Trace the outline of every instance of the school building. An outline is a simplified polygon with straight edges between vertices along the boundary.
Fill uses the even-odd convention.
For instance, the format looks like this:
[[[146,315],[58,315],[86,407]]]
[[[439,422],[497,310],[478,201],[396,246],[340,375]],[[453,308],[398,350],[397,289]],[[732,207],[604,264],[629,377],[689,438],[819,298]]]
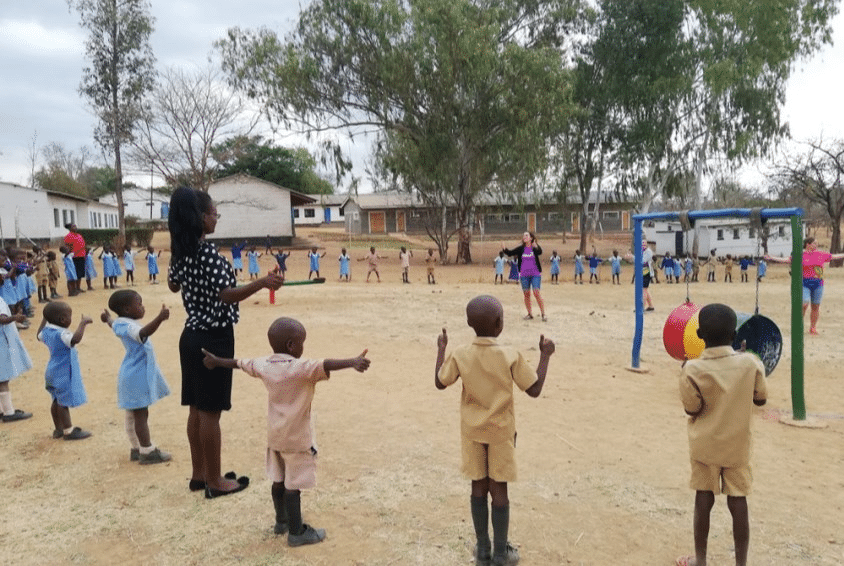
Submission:
[[[667,253],[674,255],[684,255],[693,251],[695,230],[698,238],[698,255],[705,258],[714,249],[717,257],[723,257],[729,254],[735,257],[765,255],[761,234],[744,219],[723,219],[698,220],[692,230],[684,231],[680,223],[676,221],[656,221],[643,227],[643,234],[646,240],[654,244],[654,252],[659,255]],[[763,230],[767,233],[767,254],[776,257],[790,257],[792,250],[792,234],[789,219],[768,219]]]
[[[5,182],[0,182],[0,237],[5,245],[25,246],[34,243],[41,245],[58,245],[68,232],[64,227],[66,223],[74,223],[80,228],[118,228],[118,211],[117,207],[94,200],[67,194]]]

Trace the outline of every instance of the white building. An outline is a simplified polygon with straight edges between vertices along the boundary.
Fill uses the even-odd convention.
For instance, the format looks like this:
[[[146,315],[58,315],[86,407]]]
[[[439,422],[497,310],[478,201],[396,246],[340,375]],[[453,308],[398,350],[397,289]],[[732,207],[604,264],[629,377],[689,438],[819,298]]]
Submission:
[[[747,219],[710,219],[697,221],[693,230],[684,232],[679,221],[654,221],[652,226],[643,226],[643,232],[646,240],[654,243],[654,252],[659,255],[670,253],[674,255],[682,255],[692,252],[695,229],[698,235],[698,255],[704,258],[714,249],[717,256],[722,257],[730,254],[735,257],[747,255],[753,257],[764,254],[758,232],[752,227]],[[789,219],[768,219],[765,225],[768,235],[767,245],[768,255],[780,257],[790,257],[792,250],[792,237]]]
[[[345,222],[343,203],[348,199],[348,195],[321,195],[309,195],[315,199],[315,202],[296,206],[294,206],[293,211],[294,224],[297,226],[304,225],[315,225],[337,223],[339,226]]]
[[[247,239],[262,246],[269,235],[273,245],[289,245],[295,235],[292,207],[316,202],[311,196],[296,192],[273,183],[244,174],[237,174],[211,182],[208,192],[215,202],[220,216],[215,232],[207,239],[231,242]]]
[[[149,220],[167,220],[170,196],[154,190],[135,187],[123,189],[122,193],[125,217],[133,216],[142,221]],[[99,202],[117,207],[117,195],[113,193],[99,198]]]
[[[66,223],[74,223],[80,228],[118,228],[118,211],[116,207],[81,197],[18,185],[13,183],[0,182],[0,235],[4,241],[16,241],[22,245],[29,240],[45,243],[55,243],[61,241],[68,232],[64,227]]]

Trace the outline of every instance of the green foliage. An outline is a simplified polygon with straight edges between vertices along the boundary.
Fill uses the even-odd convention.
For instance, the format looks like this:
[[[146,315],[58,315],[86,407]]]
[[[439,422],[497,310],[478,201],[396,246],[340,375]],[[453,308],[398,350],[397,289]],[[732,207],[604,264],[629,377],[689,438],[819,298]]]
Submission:
[[[318,176],[314,170],[317,162],[308,151],[302,148],[292,149],[277,147],[268,141],[262,141],[261,136],[236,136],[212,147],[212,156],[219,165],[217,176],[219,178],[239,173],[244,173],[279,185],[289,189],[309,194],[333,194],[333,188],[331,184]]]
[[[155,226],[145,226],[126,229],[125,237],[121,237],[118,229],[78,229],[79,233],[84,237],[87,247],[101,247],[105,245],[122,246],[122,241],[132,246],[139,247],[145,247],[149,246],[154,235],[155,230]]]

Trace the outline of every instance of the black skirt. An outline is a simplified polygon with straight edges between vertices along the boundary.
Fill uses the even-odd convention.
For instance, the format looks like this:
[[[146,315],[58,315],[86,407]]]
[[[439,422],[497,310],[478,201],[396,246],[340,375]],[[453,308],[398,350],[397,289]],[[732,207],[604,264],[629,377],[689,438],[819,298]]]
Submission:
[[[205,411],[214,412],[231,409],[232,369],[219,367],[210,370],[204,366],[202,362],[204,355],[201,350],[203,348],[219,357],[226,358],[234,358],[234,330],[232,325],[218,329],[201,331],[184,328],[179,344],[182,380],[181,404]]]

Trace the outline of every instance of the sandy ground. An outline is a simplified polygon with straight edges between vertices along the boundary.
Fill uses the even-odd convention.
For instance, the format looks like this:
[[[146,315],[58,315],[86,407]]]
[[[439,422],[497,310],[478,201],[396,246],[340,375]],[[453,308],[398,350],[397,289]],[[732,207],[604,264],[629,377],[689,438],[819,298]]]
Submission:
[[[523,321],[524,307],[516,285],[493,286],[492,258],[498,242],[475,244],[475,266],[438,266],[436,286],[425,284],[422,243],[413,246],[412,285],[401,285],[396,248],[384,249],[382,284],[364,283],[365,264],[353,261],[351,284],[336,282],[340,242],[323,241],[326,284],[283,288],[272,306],[265,291],[244,302],[236,332],[239,358],[269,354],[265,331],[279,315],[298,317],[308,329],[305,357],[349,357],[368,347],[373,366],[363,375],[347,369],[319,385],[314,405],[320,451],[317,488],[302,495],[305,520],[329,532],[324,544],[292,550],[270,531],[274,518],[264,466],[266,392],[259,381],[236,373],[232,410],[223,417],[223,467],[251,476],[253,483],[244,493],[211,501],[186,489],[191,466],[184,430],[187,410],[179,405],[178,338],[185,318],[180,299],[163,285],[147,285],[144,262],[139,262],[138,285],[150,316],[166,303],[173,315],[152,338],[162,368],[175,393],[150,408],[152,440],[174,455],[171,463],[146,467],[129,462],[121,411],[116,408],[115,377],[124,349],[99,317],[109,294],[101,288],[70,300],[76,325],[82,313],[96,318],[78,348],[90,402],[72,412],[74,424],[93,431],[93,438],[76,443],[52,439],[48,396],[42,385],[48,350],[35,340],[35,328],[21,332],[35,367],[11,385],[16,406],[36,413],[31,420],[0,425],[0,496],[4,519],[0,525],[0,562],[7,564],[102,564],[471,565],[472,529],[469,510],[469,485],[459,475],[458,387],[441,392],[432,385],[437,333],[446,326],[453,345],[473,338],[464,316],[464,303],[477,294],[492,293],[504,302],[506,321],[501,341],[522,349],[535,364],[542,332],[558,344],[541,398],[516,395],[520,481],[511,485],[511,539],[520,547],[523,565],[667,565],[692,549],[693,492],[689,491],[685,418],[677,394],[678,363],[665,354],[661,338],[666,315],[686,297],[685,285],[654,285],[657,310],[646,317],[642,362],[648,373],[629,372],[634,320],[630,266],[625,266],[620,287],[608,284],[609,268],[603,268],[601,285],[572,285],[570,257],[576,241],[543,240],[547,255],[555,247],[566,260],[560,285],[542,284],[550,321]],[[807,411],[824,429],[793,428],[778,421],[791,410],[788,284],[785,266],[771,266],[760,295],[761,310],[779,324],[786,342],[781,362],[769,381],[769,404],[755,411],[754,491],[751,497],[751,564],[832,566],[844,560],[844,393],[841,384],[844,270],[829,269],[818,337],[805,336]],[[697,304],[724,300],[740,312],[753,312],[754,284],[693,284],[690,295]],[[731,527],[724,497],[717,498],[709,543],[711,565],[733,564]],[[308,268],[304,249],[289,260],[289,279],[304,279]],[[600,239],[594,243],[602,255],[623,244]],[[356,243],[349,251],[361,258],[369,243]]]

